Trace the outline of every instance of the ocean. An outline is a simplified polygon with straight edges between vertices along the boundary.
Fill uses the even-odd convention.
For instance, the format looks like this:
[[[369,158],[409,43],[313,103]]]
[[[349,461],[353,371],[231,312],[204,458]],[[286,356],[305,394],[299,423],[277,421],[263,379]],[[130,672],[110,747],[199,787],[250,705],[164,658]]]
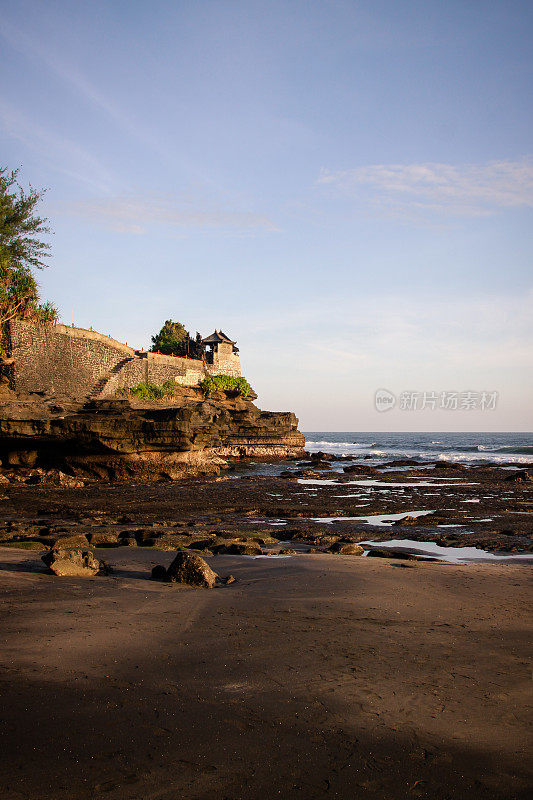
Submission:
[[[533,433],[444,433],[440,432],[426,433],[398,432],[391,433],[367,432],[315,432],[303,432],[306,439],[306,450],[310,452],[321,451],[338,455],[371,456],[366,460],[370,464],[395,459],[413,459],[422,463],[437,460],[453,461],[471,465],[487,463],[498,463],[520,464],[533,463]]]

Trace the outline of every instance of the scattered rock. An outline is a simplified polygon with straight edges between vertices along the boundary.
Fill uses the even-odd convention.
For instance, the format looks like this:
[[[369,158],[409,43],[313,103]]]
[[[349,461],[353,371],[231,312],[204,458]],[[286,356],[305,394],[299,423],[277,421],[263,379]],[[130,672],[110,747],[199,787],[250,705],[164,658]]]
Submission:
[[[360,545],[353,543],[349,543],[338,541],[332,544],[328,549],[328,552],[333,553],[345,555],[350,555],[361,556],[364,552],[364,548]]]
[[[336,455],[322,451],[318,451],[311,454],[311,460],[314,461],[318,460],[323,461],[332,461],[336,460]]]
[[[167,572],[166,568],[162,565],[157,565],[153,567],[151,574],[151,580],[163,581],[167,581]]]
[[[347,474],[357,473],[366,474],[364,475],[372,474],[376,474],[377,470],[373,467],[366,465],[352,464],[343,468],[343,472]]]
[[[234,542],[228,545],[217,545],[212,548],[213,553],[219,554],[238,555],[262,555],[262,549],[258,544],[248,543],[242,543]]]
[[[320,546],[324,547],[328,547],[334,544],[338,541],[340,537],[335,535],[323,534],[318,533],[314,536],[302,537],[306,540],[311,544]]]
[[[6,476],[2,475],[0,475],[0,486],[6,486],[10,485],[10,481],[9,480]]]
[[[198,555],[179,550],[174,560],[166,571],[166,579],[172,582],[183,583],[193,586],[201,586],[209,588],[213,587],[218,577],[216,573],[212,570],[205,560]]]
[[[98,560],[91,551],[86,551],[54,548],[48,551],[41,557],[43,561],[55,575],[60,576],[83,577],[90,577],[99,573],[103,574],[107,574],[111,571],[107,564]]]
[[[391,467],[418,466],[420,466],[420,462],[413,459],[397,459],[389,462],[384,462],[381,466],[386,468]]]
[[[102,532],[96,532],[89,535],[90,541],[91,546],[96,547],[102,547],[119,546],[120,542],[116,534],[109,532],[100,531]]]
[[[187,545],[191,549],[203,551],[208,550],[212,547],[213,543],[213,539],[202,539],[204,540],[195,541]]]
[[[279,555],[297,555],[297,551],[293,549],[289,548],[285,548],[280,550],[279,551]]]
[[[533,481],[533,476],[526,470],[516,470],[503,479],[508,482],[522,482]]]
[[[57,478],[58,484],[66,488],[81,488],[85,486],[85,482],[82,480],[66,474],[58,470]]]
[[[225,585],[229,585],[236,582],[236,578],[232,575],[230,574],[223,581]]]
[[[154,546],[161,550],[170,551],[179,550],[185,546],[186,537],[170,534],[164,534],[164,535],[151,538],[147,538],[143,539],[142,544],[145,546]]]
[[[146,529],[142,528],[143,529],[135,529],[125,530],[118,533],[118,537],[121,539],[126,538],[135,538],[138,544],[144,544],[149,541],[153,543],[154,538],[154,534],[153,530]]]

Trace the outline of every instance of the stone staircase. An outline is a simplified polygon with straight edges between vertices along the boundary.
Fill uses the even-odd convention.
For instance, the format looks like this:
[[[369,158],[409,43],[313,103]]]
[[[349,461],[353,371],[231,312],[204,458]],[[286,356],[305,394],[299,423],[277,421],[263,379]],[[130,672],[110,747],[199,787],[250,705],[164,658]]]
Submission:
[[[124,366],[135,359],[135,356],[128,356],[120,361],[107,373],[99,379],[91,389],[88,396],[91,397],[101,397],[106,386],[113,376],[119,373]]]

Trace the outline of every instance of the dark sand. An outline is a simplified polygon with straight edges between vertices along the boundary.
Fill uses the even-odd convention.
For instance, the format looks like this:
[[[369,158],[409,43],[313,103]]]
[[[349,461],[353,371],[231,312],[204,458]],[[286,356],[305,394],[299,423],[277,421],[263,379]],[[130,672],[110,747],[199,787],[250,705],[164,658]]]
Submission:
[[[280,560],[221,556],[208,560],[219,574],[234,573],[238,583],[213,590],[197,590],[147,581],[152,563],[170,563],[174,553],[122,548],[99,553],[118,568],[114,576],[89,579],[59,578],[37,571],[39,554],[12,549],[0,550],[2,734],[0,788],[1,800],[73,800],[91,798],[162,800],[303,798],[526,798],[533,785],[527,759],[531,624],[528,601],[530,567],[524,565],[401,563],[390,560],[308,554]]]

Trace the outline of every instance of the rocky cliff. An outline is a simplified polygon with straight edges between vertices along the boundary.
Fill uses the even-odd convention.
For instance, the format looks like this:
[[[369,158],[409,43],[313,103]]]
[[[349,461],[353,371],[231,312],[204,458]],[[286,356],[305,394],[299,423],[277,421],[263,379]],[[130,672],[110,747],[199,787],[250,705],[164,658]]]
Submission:
[[[0,457],[4,470],[30,469],[38,472],[57,469],[72,476],[91,479],[120,480],[138,478],[155,480],[201,474],[216,474],[229,458],[289,457],[299,455],[304,447],[304,438],[297,428],[298,421],[294,414],[261,411],[251,401],[222,394],[206,401],[199,390],[184,391],[183,396],[170,402],[144,402],[128,399],[78,401],[5,399],[0,401]]]

